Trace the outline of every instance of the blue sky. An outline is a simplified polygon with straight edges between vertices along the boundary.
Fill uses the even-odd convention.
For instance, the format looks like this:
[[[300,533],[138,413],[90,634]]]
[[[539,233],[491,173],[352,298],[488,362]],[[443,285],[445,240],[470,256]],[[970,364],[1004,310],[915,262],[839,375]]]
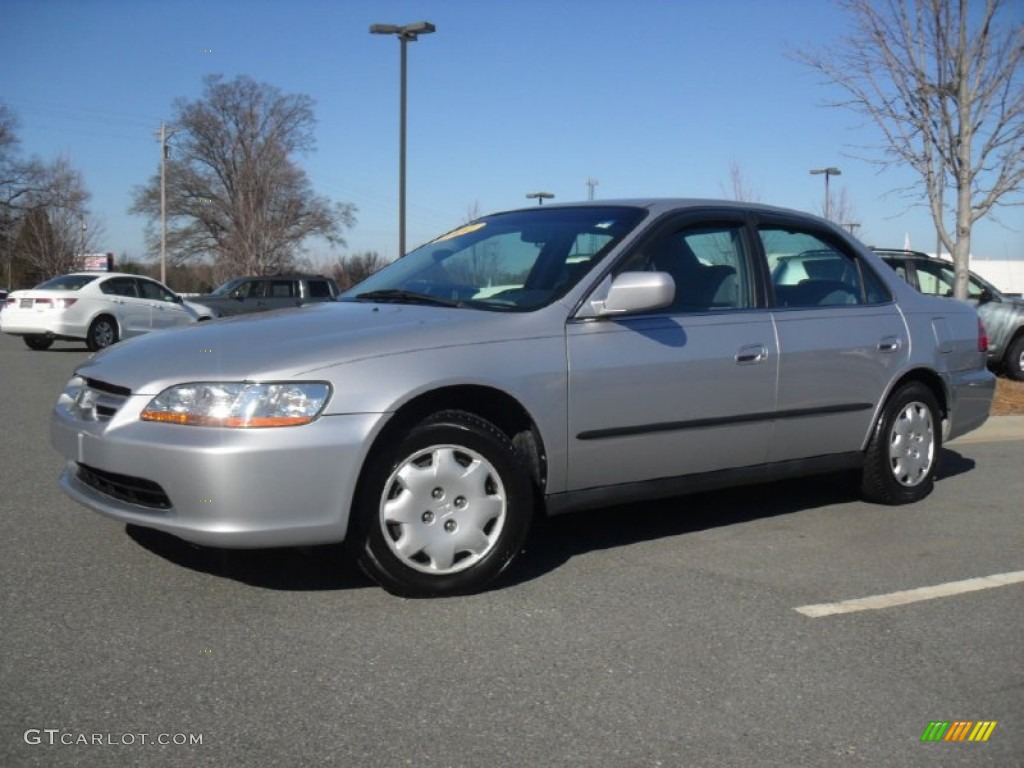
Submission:
[[[862,241],[900,247],[908,234],[915,249],[935,250],[935,234],[928,213],[894,192],[914,180],[909,171],[885,171],[856,156],[856,146],[877,144],[878,134],[855,113],[821,106],[837,94],[788,54],[794,50],[839,39],[846,20],[828,0],[419,0],[294,0],[274,3],[257,0],[5,0],[0,39],[0,98],[19,115],[23,151],[49,159],[64,153],[82,171],[107,235],[100,249],[147,260],[142,218],[127,214],[132,191],[158,169],[156,131],[177,97],[197,98],[205,74],[245,75],[316,100],[317,151],[299,159],[319,194],[358,206],[357,225],[346,233],[347,247],[333,251],[312,242],[310,256],[326,260],[350,251],[375,250],[392,259],[397,251],[399,41],[368,33],[369,24],[432,21],[438,31],[408,46],[408,243],[413,246],[464,221],[471,207],[482,213],[525,205],[527,191],[550,190],[560,203],[587,198],[586,178],[597,178],[596,197],[671,196],[730,197],[730,164],[737,165],[762,202],[821,213],[825,177],[809,175],[811,167],[839,166],[843,174],[830,182],[847,190]],[[1024,208],[1007,208],[975,226],[972,251],[978,256],[1024,258]]]

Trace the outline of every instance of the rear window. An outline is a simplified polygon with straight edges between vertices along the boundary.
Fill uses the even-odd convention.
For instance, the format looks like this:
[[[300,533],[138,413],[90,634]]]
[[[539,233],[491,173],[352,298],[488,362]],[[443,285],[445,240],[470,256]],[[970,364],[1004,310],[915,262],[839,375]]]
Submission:
[[[331,293],[330,286],[326,281],[318,280],[308,280],[309,295],[313,298],[330,298],[332,294]]]
[[[100,275],[63,275],[44,282],[36,286],[36,289],[56,290],[65,291],[75,291],[96,280]]]

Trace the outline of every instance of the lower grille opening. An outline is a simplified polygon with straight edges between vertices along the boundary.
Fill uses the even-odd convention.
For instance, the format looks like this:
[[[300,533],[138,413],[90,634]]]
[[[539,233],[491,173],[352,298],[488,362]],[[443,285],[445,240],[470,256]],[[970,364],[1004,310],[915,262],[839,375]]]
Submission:
[[[155,509],[167,509],[171,507],[170,499],[158,484],[150,480],[113,473],[98,469],[79,463],[77,476],[80,481],[100,492],[121,501]]]

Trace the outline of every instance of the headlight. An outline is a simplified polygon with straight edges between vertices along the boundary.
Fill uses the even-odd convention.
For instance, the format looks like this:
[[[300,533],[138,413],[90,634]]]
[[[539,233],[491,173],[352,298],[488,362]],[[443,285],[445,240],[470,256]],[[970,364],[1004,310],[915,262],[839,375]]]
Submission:
[[[230,382],[200,382],[179,385],[168,388],[155,397],[140,414],[142,420],[188,425],[245,428],[293,426],[306,424],[317,418],[325,406],[331,391],[329,384],[322,382],[290,382],[268,383]]]

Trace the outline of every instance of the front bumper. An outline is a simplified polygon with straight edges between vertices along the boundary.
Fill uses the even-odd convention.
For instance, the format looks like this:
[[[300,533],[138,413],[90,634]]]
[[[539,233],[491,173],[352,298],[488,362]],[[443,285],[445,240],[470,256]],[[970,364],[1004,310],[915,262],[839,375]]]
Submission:
[[[197,544],[239,548],[307,545],[342,541],[345,537],[357,479],[368,448],[385,414],[326,415],[311,424],[291,428],[237,429],[182,426],[138,421],[138,415],[151,396],[128,396],[108,421],[82,419],[79,406],[65,393],[54,409],[51,420],[51,443],[67,462],[60,479],[61,488],[75,501],[120,522],[161,530]]]

